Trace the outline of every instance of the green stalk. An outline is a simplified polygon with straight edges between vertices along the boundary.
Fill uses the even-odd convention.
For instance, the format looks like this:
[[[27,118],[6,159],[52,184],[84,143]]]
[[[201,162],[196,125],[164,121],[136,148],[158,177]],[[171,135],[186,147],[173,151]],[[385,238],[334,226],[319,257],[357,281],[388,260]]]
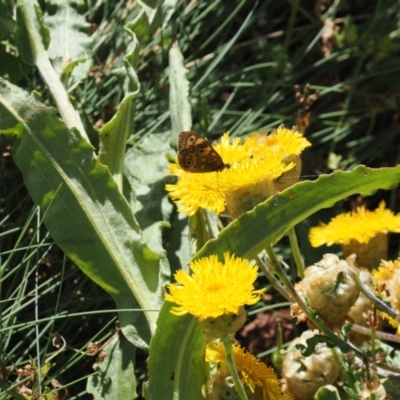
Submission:
[[[225,351],[227,360],[227,364],[233,380],[234,382],[235,388],[241,400],[248,400],[248,398],[246,394],[243,386],[238,374],[234,361],[232,344],[231,340],[227,337],[221,339],[224,346]]]
[[[292,227],[288,232],[291,247],[293,256],[297,269],[298,276],[302,279],[304,278],[304,264],[300,251],[298,244],[296,233],[294,227]]]
[[[367,299],[371,301],[375,306],[377,309],[387,314],[398,322],[400,322],[400,314],[398,313],[388,305],[382,300],[375,296],[363,282],[362,282],[357,274],[353,274],[353,278],[357,286]]]
[[[257,256],[254,258],[257,264],[264,274],[268,280],[274,288],[276,290],[285,298],[290,301],[291,299],[284,287],[283,287],[270,270],[261,259],[259,256]]]

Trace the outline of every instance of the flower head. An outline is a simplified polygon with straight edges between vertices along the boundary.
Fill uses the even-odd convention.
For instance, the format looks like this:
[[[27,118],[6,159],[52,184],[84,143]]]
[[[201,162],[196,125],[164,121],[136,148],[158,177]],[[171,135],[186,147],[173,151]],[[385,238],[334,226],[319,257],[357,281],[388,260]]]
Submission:
[[[320,226],[311,228],[309,234],[309,238],[312,246],[317,247],[326,244],[329,246],[335,243],[340,244],[349,244],[352,239],[360,243],[367,243],[379,233],[400,232],[400,214],[394,215],[390,210],[385,208],[385,202],[382,201],[377,209],[373,211],[367,210],[364,206],[358,207],[356,211],[342,214],[335,217],[327,224],[321,224]]]
[[[372,272],[376,280],[375,285],[380,295],[388,300],[396,311],[400,313],[400,258],[394,261],[386,261],[382,260],[379,268]],[[397,334],[400,334],[400,323],[386,314],[380,311],[380,315],[388,321],[393,327],[397,328]]]
[[[179,178],[177,184],[171,185],[166,185],[166,190],[170,192],[170,196],[179,207],[179,211],[191,216],[201,207],[217,213],[227,211],[236,217],[237,211],[235,202],[228,202],[230,197],[234,199],[245,197],[246,204],[245,208],[249,209],[260,202],[275,194],[274,180],[295,167],[295,163],[289,157],[300,154],[310,143],[296,131],[281,127],[268,136],[256,132],[246,138],[242,144],[237,137],[229,144],[229,134],[224,134],[220,143],[214,146],[215,150],[221,155],[223,162],[231,166],[219,172],[201,173],[195,173],[184,171],[177,164],[170,166],[170,172]],[[256,201],[248,201],[248,197],[255,197]],[[239,195],[235,196],[238,191]]]
[[[261,294],[264,290],[254,290],[253,284],[257,276],[257,266],[251,266],[247,259],[236,258],[228,253],[224,253],[224,263],[219,262],[217,256],[214,255],[197,260],[189,265],[193,272],[191,276],[186,272],[180,269],[175,275],[175,279],[182,285],[173,284],[167,285],[170,293],[165,295],[166,300],[176,303],[178,306],[172,308],[171,312],[176,315],[182,315],[190,313],[201,321],[211,318],[216,318],[228,314],[238,314],[241,308],[245,305],[249,305],[254,304],[259,301]]]
[[[288,400],[292,398],[291,396],[282,394],[281,388],[277,377],[274,371],[252,355],[236,344],[233,348],[233,355],[236,368],[243,384],[249,388],[252,393],[258,390],[261,390],[263,394],[263,399],[278,400]],[[222,343],[208,345],[206,349],[206,361],[217,364],[221,374],[225,376],[229,375],[229,370],[225,354],[224,348]]]
[[[353,254],[357,254],[356,265],[364,267],[371,270],[379,265],[380,260],[386,258],[388,246],[387,241],[387,232],[400,232],[400,214],[394,215],[390,210],[385,208],[385,202],[382,201],[377,209],[373,211],[366,210],[365,206],[360,207],[355,211],[339,215],[332,219],[327,225],[323,224],[310,230],[309,237],[312,246],[316,247],[326,244],[329,246],[335,243],[341,244],[344,258]]]

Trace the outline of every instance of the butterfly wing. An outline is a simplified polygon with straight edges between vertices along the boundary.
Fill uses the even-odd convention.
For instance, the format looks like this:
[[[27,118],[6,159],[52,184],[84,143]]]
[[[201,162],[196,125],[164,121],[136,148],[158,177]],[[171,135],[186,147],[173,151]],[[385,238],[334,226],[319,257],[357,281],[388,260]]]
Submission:
[[[181,133],[179,137],[178,150],[178,162],[181,168],[187,172],[198,173],[221,171],[229,165],[224,163],[222,158],[205,138],[193,131],[187,131]]]

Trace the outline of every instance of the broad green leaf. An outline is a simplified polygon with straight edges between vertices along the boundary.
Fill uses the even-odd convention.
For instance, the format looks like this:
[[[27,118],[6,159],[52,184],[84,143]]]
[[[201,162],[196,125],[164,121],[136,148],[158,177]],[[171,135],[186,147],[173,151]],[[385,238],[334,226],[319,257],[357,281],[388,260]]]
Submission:
[[[171,275],[175,273],[178,269],[182,269],[188,271],[188,267],[187,266],[193,255],[192,249],[193,245],[192,244],[191,235],[188,223],[188,218],[184,215],[174,210],[171,221],[171,226],[174,228],[170,230],[168,237],[168,245],[166,249],[171,268]]]
[[[91,65],[92,55],[92,40],[90,37],[90,24],[86,22],[85,17],[78,12],[76,0],[69,0],[61,2],[56,0],[47,0],[46,5],[47,14],[45,17],[45,21],[50,31],[50,44],[48,50],[49,57],[52,61],[54,67],[58,74],[68,78],[67,88],[71,88],[87,77]]]
[[[153,134],[144,137],[132,147],[127,150],[125,161],[125,176],[128,180],[136,196],[136,201],[134,206],[135,216],[147,237],[150,231],[154,232],[155,227],[163,226],[167,233],[163,238],[168,240],[166,247],[167,255],[173,272],[184,267],[191,258],[187,219],[184,215],[177,213],[173,206],[165,189],[166,183],[172,183],[175,178],[167,174],[169,163],[167,155],[173,151],[169,146],[164,134]],[[161,233],[157,232],[157,241]],[[128,185],[124,186],[125,191]]]
[[[45,24],[43,20],[43,14],[37,1],[35,0],[19,0],[17,7],[17,24],[16,39],[20,55],[25,62],[30,65],[35,65],[40,52],[42,52],[47,49],[50,41],[50,36],[48,27]]]
[[[165,190],[165,184],[171,180],[171,177],[166,175],[169,165],[166,154],[171,150],[164,134],[155,134],[144,137],[139,143],[127,150],[125,161],[125,175],[129,182],[136,196],[135,216],[143,230],[144,229],[161,221],[169,221],[173,207]]]
[[[98,360],[93,367],[96,373],[88,377],[87,391],[93,395],[95,399],[103,400],[126,399],[133,399],[137,397],[136,388],[136,379],[134,373],[135,348],[123,335],[116,335],[103,349],[106,355],[104,359]]]
[[[14,159],[24,175],[25,183],[34,201],[45,210],[45,223],[54,240],[75,263],[92,279],[113,296],[118,308],[127,309],[139,308],[145,311],[120,312],[119,316],[123,332],[131,342],[140,347],[146,347],[155,328],[158,311],[162,302],[161,289],[164,282],[160,268],[164,255],[157,254],[144,243],[141,232],[127,201],[120,193],[107,168],[97,161],[91,145],[78,134],[76,130],[68,130],[52,109],[45,106],[32,96],[25,98],[19,96],[5,81],[0,79],[0,113],[10,113],[17,122],[18,131],[24,130],[19,136],[14,148]],[[2,128],[3,115],[0,115],[0,131]]]
[[[350,172],[336,172],[330,175],[320,177],[316,182],[303,182],[285,190],[280,194],[264,202],[251,211],[241,216],[222,231],[217,239],[211,240],[196,254],[193,260],[213,254],[222,256],[224,252],[228,251],[242,257],[251,258],[264,248],[266,244],[272,243],[279,238],[290,228],[320,209],[331,206],[336,202],[352,194],[359,193],[366,195],[372,193],[380,188],[389,189],[395,187],[400,181],[400,166],[393,168],[386,168],[375,170],[361,166]],[[192,318],[170,317],[165,324],[159,321],[158,328],[164,335],[166,328],[170,332],[179,331],[181,337],[193,337],[193,342],[185,342],[184,346],[188,347],[195,346],[201,333],[199,326],[194,328]],[[174,348],[171,344],[170,350],[158,355],[157,364],[161,365],[168,364],[171,358],[177,358]],[[161,346],[157,341],[165,339],[156,334],[151,343],[151,349]],[[160,316],[168,312],[170,306],[167,301],[163,306]],[[175,379],[184,380],[189,377],[179,377],[175,374]],[[173,334],[167,339],[173,341]],[[168,383],[164,382],[166,388]]]
[[[183,63],[183,57],[176,43],[169,51],[169,62],[170,68],[169,72],[170,90],[170,108],[172,129],[171,146],[177,148],[178,136],[180,132],[190,130],[192,126],[191,112],[191,108],[189,100],[189,84],[186,75],[187,72]]]
[[[314,182],[306,181],[298,183],[255,207],[253,210],[242,215],[221,232],[217,239],[211,240],[195,255],[194,259],[216,254],[222,258],[224,252],[228,251],[242,257],[252,258],[268,245],[276,241],[291,228],[317,211],[323,208],[331,207],[338,201],[353,194],[370,195],[378,189],[390,189],[397,186],[400,181],[400,166],[392,168],[371,169],[364,166],[358,166],[353,171],[347,172],[338,171],[331,174],[321,176]]]
[[[170,400],[174,398],[196,400],[204,400],[202,393],[202,385],[206,384],[205,359],[205,344],[203,334],[195,320],[189,315],[178,317],[170,314],[171,303],[166,302],[161,312],[157,323],[158,327],[157,331],[151,342],[149,359],[148,364],[149,380],[145,388],[146,400]]]

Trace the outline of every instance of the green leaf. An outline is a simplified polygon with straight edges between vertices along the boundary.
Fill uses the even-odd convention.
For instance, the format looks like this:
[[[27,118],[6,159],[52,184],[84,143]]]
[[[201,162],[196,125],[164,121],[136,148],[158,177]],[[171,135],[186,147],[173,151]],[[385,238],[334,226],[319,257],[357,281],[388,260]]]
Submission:
[[[385,380],[384,385],[386,391],[389,397],[390,395],[392,399],[396,399],[396,398],[400,392],[400,381],[398,375],[399,374],[394,374],[389,377],[389,379]],[[398,367],[399,364],[394,364]]]
[[[127,80],[125,84],[125,89],[126,95],[131,94],[129,93],[136,94],[140,91],[140,85],[136,70],[139,60],[140,52],[139,41],[138,41],[135,33],[126,25],[124,28],[127,33],[131,36],[132,40],[130,44],[128,45],[126,53],[124,57],[124,66],[126,70]]]
[[[117,111],[113,117],[108,123],[104,125],[99,133],[100,141],[99,160],[102,164],[107,165],[113,177],[121,191],[122,191],[124,160],[126,145],[126,140],[132,129],[134,109],[132,102],[133,94],[130,94],[124,98],[120,104]]]
[[[339,347],[342,352],[342,353],[346,353],[350,351],[350,350],[351,349],[346,346],[340,347],[338,346],[338,342],[332,341],[329,337],[322,335],[317,334],[310,338],[306,339],[307,347],[302,344],[297,344],[296,343],[295,348],[299,350],[304,357],[308,357],[313,354],[314,351],[316,346],[321,343],[326,343],[327,347],[332,348]]]
[[[172,147],[177,148],[178,136],[180,132],[190,130],[192,126],[191,112],[191,108],[189,100],[189,84],[186,75],[187,72],[183,65],[184,60],[179,48],[176,43],[169,51],[169,60],[170,68],[169,72],[170,90],[170,108],[172,128],[172,132],[171,143]]]
[[[35,65],[37,61],[38,53],[47,49],[50,42],[50,36],[48,27],[44,23],[42,11],[37,1],[33,0],[19,0],[16,11],[17,11],[17,23],[16,40],[21,58],[29,65]]]
[[[138,0],[137,2],[141,9],[134,21],[126,26],[133,30],[137,36],[139,41],[142,42],[148,41],[151,36],[155,32],[157,28],[165,28],[175,9],[176,4],[176,0]]]
[[[0,130],[3,130],[3,115],[8,112],[16,121],[18,129],[21,133],[14,147],[14,159],[24,175],[25,183],[34,201],[45,210],[45,223],[54,240],[63,250],[85,273],[105,290],[112,295],[118,307],[124,309],[141,308],[135,312],[120,312],[119,317],[123,332],[131,342],[140,347],[145,348],[156,325],[157,312],[162,302],[161,288],[165,282],[161,268],[165,260],[144,243],[141,232],[127,201],[120,193],[107,168],[97,161],[93,152],[93,147],[78,134],[77,130],[68,130],[52,109],[45,106],[32,96],[25,98],[19,96],[4,80],[0,79],[0,123]]]
[[[92,40],[90,37],[90,24],[86,22],[85,17],[79,13],[76,7],[77,4],[75,0],[70,0],[61,2],[57,0],[47,0],[46,4],[46,8],[48,15],[45,16],[45,21],[50,31],[51,40],[48,50],[49,57],[52,61],[54,67],[57,72],[64,77],[64,83],[66,83],[65,77],[68,81],[67,87],[71,88],[87,77],[92,61]]]
[[[252,258],[269,244],[274,243],[291,228],[320,209],[333,206],[337,201],[354,194],[359,193],[364,196],[372,194],[378,189],[390,189],[397,186],[400,181],[400,166],[392,168],[371,169],[364,166],[358,166],[353,171],[347,172],[338,171],[331,174],[321,176],[314,182],[306,181],[298,183],[255,207],[252,211],[247,212],[234,221],[220,233],[217,239],[209,241],[195,256],[193,260],[213,254],[217,254],[222,260],[224,252],[231,252],[241,257]]]
[[[327,385],[327,386],[320,388],[314,396],[314,400],[340,400],[339,392],[338,392],[337,388],[332,385]]]
[[[6,6],[6,4],[2,1],[0,1],[0,39],[1,41],[6,40],[10,32],[12,32],[14,28],[15,24],[15,23],[12,17],[11,9],[11,5]]]
[[[100,140],[99,160],[104,164],[108,166],[121,191],[122,191],[124,160],[126,148],[126,143],[128,136],[132,133],[135,110],[133,101],[134,95],[139,92],[140,86],[135,69],[139,58],[139,45],[134,33],[125,27],[125,28],[132,36],[132,42],[127,49],[127,53],[124,57],[124,63],[126,70],[126,78],[125,88],[126,94],[112,119],[103,126],[99,134]]]
[[[177,317],[169,312],[173,304],[166,301],[159,315],[157,331],[151,342],[150,351],[150,357],[148,363],[149,380],[145,388],[145,399],[150,400],[171,400],[175,398],[195,400],[204,400],[202,393],[202,387],[206,382],[205,361],[204,357],[205,345],[203,334],[194,318],[189,315]]]
[[[29,64],[35,64],[48,87],[57,105],[59,111],[67,127],[72,128],[77,128],[83,137],[87,136],[78,112],[72,107],[67,93],[52,65],[48,57],[47,49],[50,39],[49,31],[43,20],[43,16],[40,8],[36,1],[23,0],[19,0],[17,8],[17,24],[18,28],[16,33],[18,48],[23,60]]]
[[[104,359],[95,363],[93,367],[96,374],[89,376],[87,386],[87,391],[93,395],[95,399],[109,400],[118,399],[133,399],[137,397],[136,389],[137,385],[134,373],[135,347],[122,335],[116,335],[102,350],[107,354]]]
[[[135,215],[142,229],[146,228],[161,221],[169,221],[173,207],[165,190],[165,184],[171,180],[171,176],[166,176],[169,164],[166,154],[171,150],[168,143],[165,139],[165,135],[157,134],[153,134],[145,137],[138,143],[134,146],[128,149],[125,158],[125,175],[136,195],[137,201],[135,207]]]

